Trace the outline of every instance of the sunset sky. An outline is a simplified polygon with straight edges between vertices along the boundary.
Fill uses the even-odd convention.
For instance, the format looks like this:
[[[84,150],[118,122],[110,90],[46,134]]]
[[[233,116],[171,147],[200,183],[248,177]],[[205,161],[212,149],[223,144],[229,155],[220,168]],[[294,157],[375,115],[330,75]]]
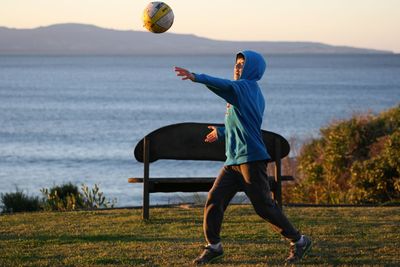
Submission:
[[[232,0],[169,0],[165,2],[171,6],[175,15],[175,22],[169,32],[193,34],[198,36],[221,40],[283,41],[310,41],[321,42],[334,45],[341,45],[388,50],[400,53],[400,0],[248,0],[244,1]],[[149,1],[136,0],[0,0],[0,26],[12,28],[32,28],[60,23],[82,23],[120,30],[136,30],[143,31],[141,20],[143,10]]]

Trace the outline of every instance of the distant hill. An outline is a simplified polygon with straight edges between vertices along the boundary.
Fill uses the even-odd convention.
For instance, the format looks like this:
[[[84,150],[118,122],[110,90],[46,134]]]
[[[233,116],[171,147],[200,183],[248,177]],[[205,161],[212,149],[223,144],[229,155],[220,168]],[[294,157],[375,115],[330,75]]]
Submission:
[[[250,49],[269,54],[293,54],[310,53],[333,54],[359,54],[382,53],[393,53],[388,51],[340,46],[335,46],[313,42],[298,42],[242,41],[229,41],[213,40],[192,35],[168,33],[156,35],[148,32],[115,30],[102,28],[91,25],[72,24],[59,24],[31,29],[15,29],[0,27],[0,55],[13,55],[17,54],[30,55],[144,55],[148,54],[155,55],[192,54],[231,54],[243,49]]]

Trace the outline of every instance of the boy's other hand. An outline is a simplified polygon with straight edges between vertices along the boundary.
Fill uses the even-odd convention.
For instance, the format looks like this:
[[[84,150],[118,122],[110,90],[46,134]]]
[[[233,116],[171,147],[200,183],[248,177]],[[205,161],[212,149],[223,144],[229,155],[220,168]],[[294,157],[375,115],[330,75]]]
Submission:
[[[208,126],[208,128],[212,130],[206,137],[205,142],[211,143],[217,141],[218,139],[217,128],[214,126]]]

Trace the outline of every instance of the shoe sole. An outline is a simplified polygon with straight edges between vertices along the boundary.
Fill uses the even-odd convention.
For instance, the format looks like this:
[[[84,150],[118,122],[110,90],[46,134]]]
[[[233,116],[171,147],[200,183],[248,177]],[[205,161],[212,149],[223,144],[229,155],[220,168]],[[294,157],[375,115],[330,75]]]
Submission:
[[[198,265],[204,265],[208,264],[213,263],[216,261],[221,260],[219,259],[223,258],[224,254],[222,254],[213,258],[207,262],[202,263],[194,262],[193,263],[193,264]]]

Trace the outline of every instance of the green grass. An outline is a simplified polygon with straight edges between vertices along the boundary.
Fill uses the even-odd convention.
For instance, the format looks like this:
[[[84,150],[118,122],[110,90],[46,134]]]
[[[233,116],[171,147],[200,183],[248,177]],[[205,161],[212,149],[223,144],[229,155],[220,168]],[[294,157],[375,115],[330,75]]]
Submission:
[[[203,243],[202,226],[202,208],[185,209],[177,207],[151,209],[151,220],[147,222],[141,221],[141,211],[124,209],[72,212],[50,212],[26,213],[0,216],[0,266],[190,266],[191,261],[201,252],[200,247]],[[299,229],[313,238],[314,245],[310,254],[302,261],[302,265],[313,266],[400,266],[400,207],[326,208],[305,208],[293,207],[285,209],[286,214]],[[212,266],[281,266],[288,253],[288,243],[272,230],[270,226],[259,218],[248,205],[240,206],[235,205],[228,208],[223,226],[222,235],[225,251],[225,257]]]

